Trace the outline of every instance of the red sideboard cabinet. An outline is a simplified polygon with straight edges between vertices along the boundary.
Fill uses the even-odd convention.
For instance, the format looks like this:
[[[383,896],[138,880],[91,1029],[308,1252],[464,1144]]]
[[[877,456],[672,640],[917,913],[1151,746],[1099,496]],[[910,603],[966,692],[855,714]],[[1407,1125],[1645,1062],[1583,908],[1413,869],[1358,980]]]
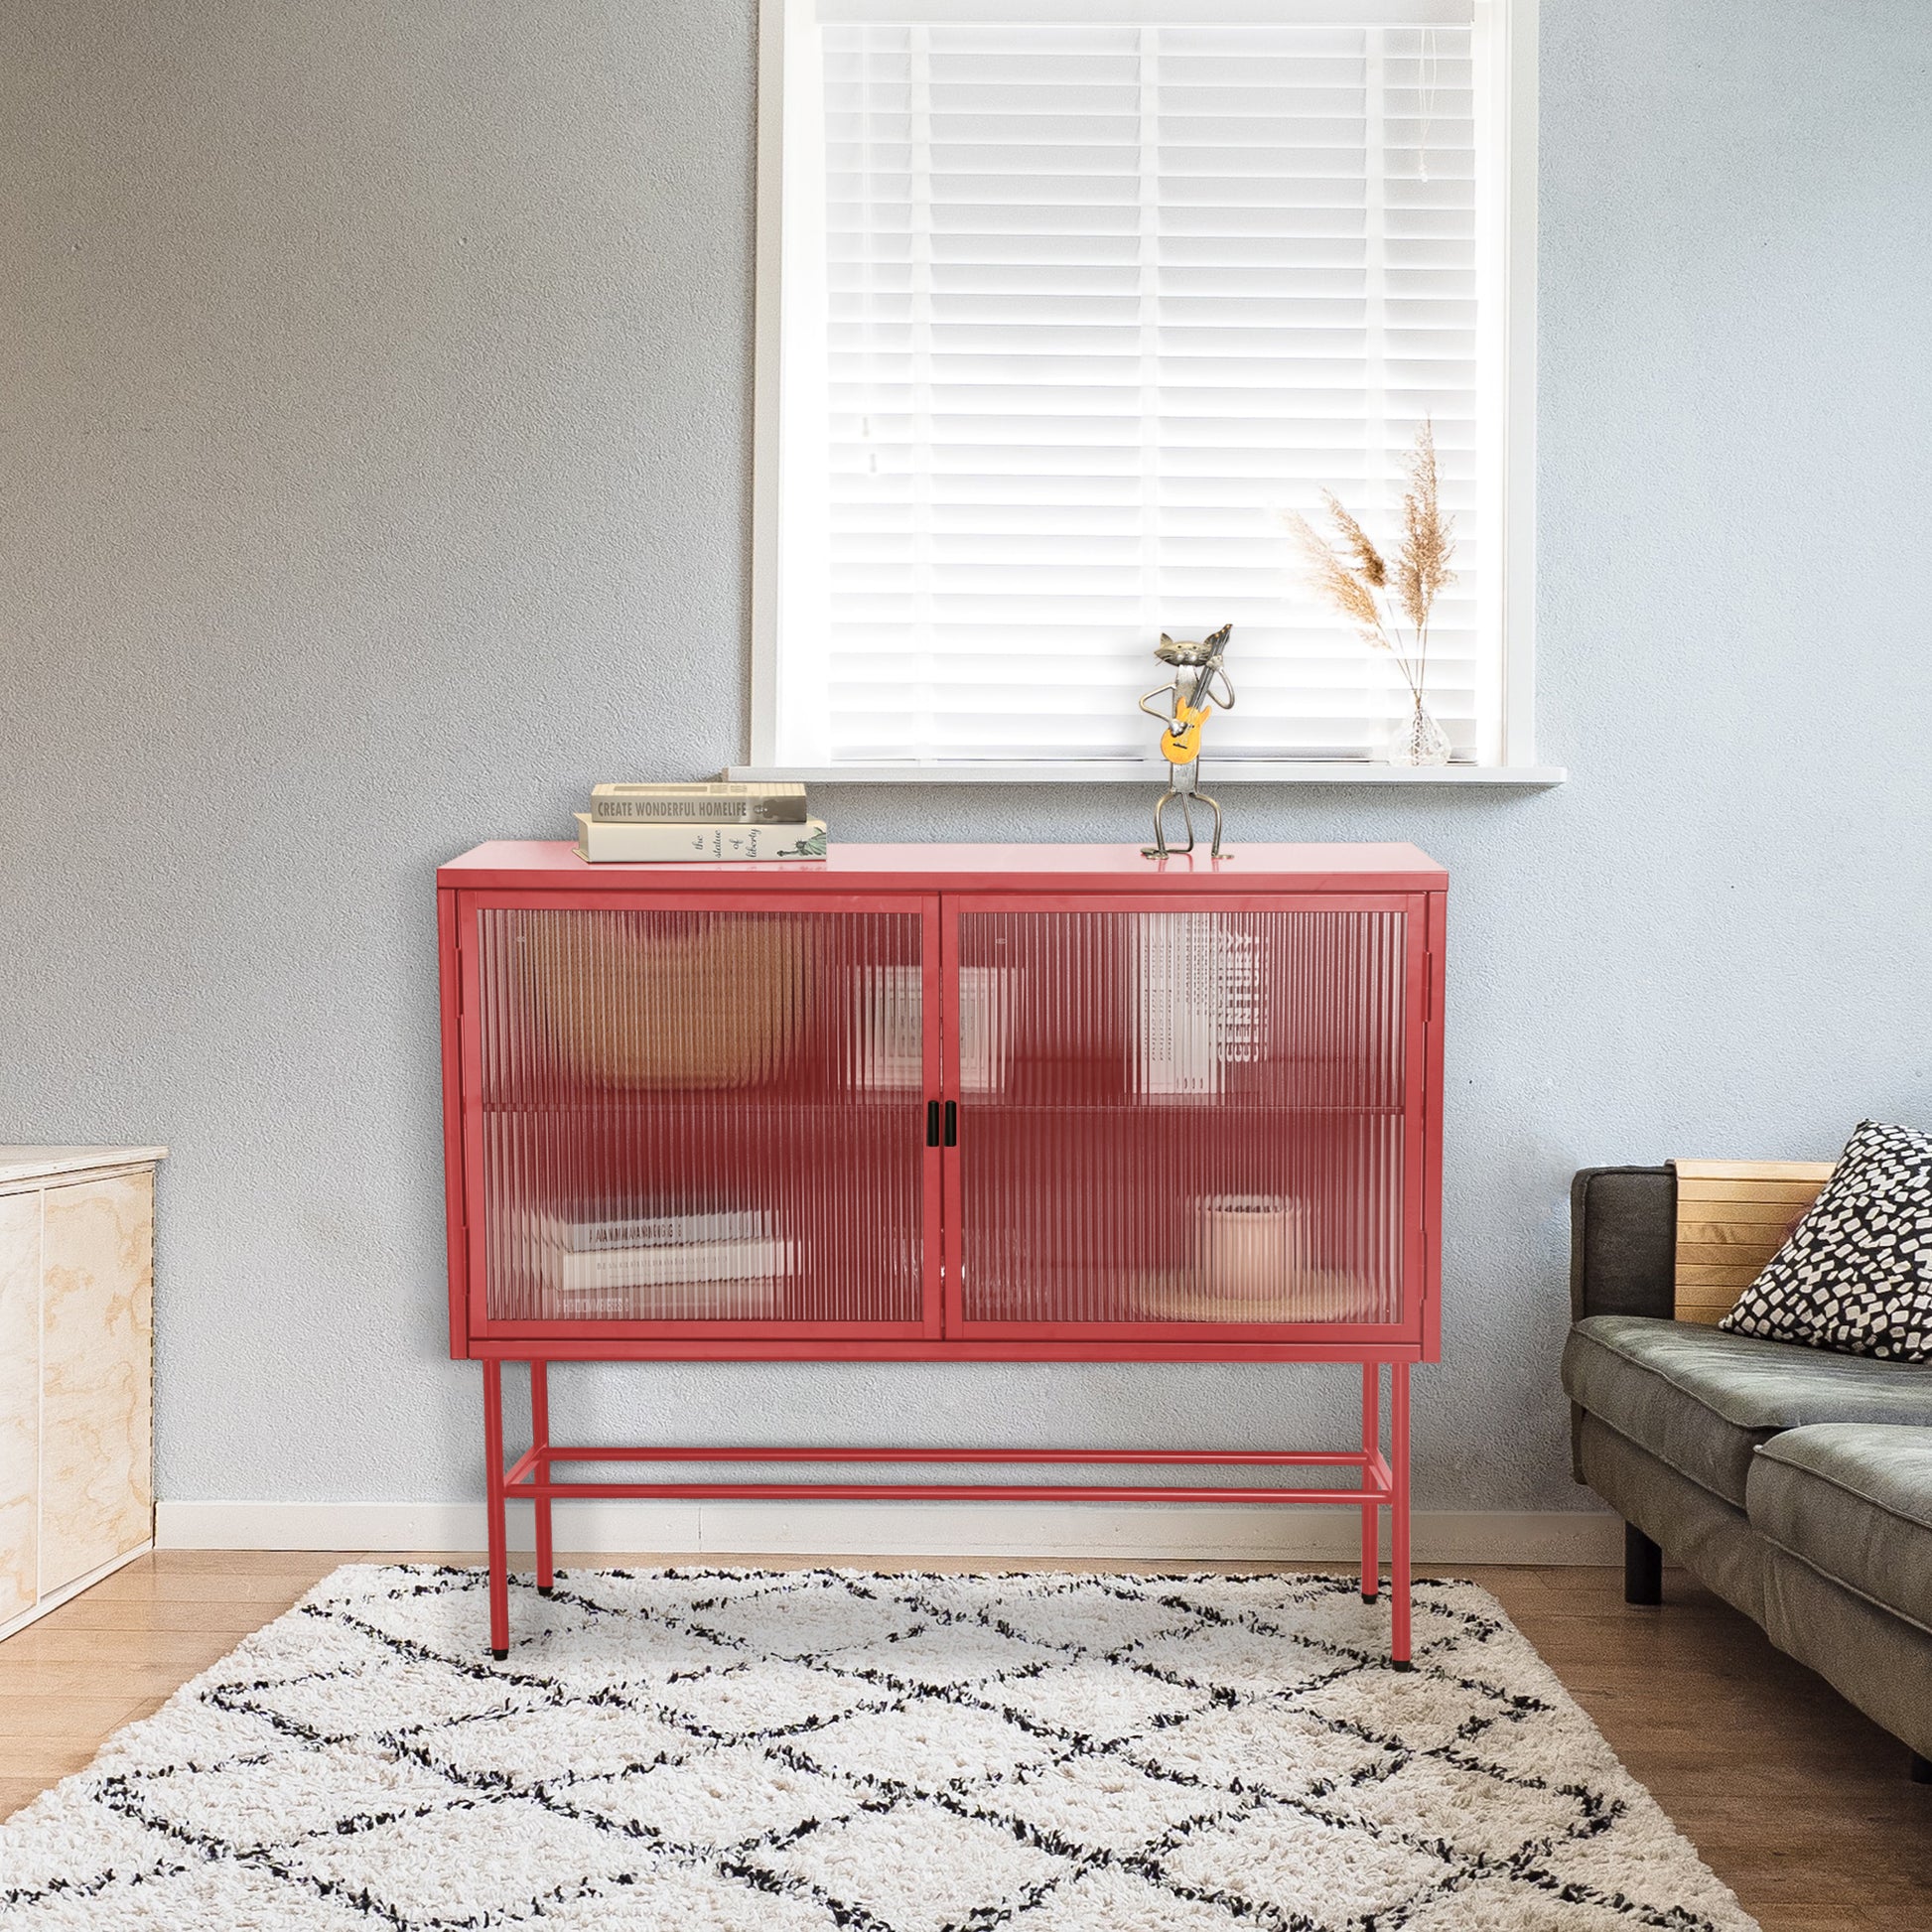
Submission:
[[[1378,1593],[1378,1512],[1392,1519],[1391,1659],[1409,1660],[1409,1365],[1440,1356],[1439,1221],[1446,871],[1409,845],[1250,845],[1155,863],[1119,846],[837,845],[826,862],[590,867],[563,843],[487,843],[439,870],[452,1354],[483,1362],[493,1652],[507,1652],[506,1502],[535,1504],[537,1587],[552,1587],[551,1503],[556,1497],[838,1497],[1332,1502],[1361,1511],[1363,1595]],[[1352,1362],[1362,1367],[1359,1449],[1160,1449],[570,1446],[551,1441],[546,1369],[551,1360],[917,1360]],[[1084,1464],[1087,1483],[645,1480],[653,1465]],[[1351,1488],[1097,1483],[1104,1465],[1312,1468],[1354,1480]],[[500,1387],[504,1361],[529,1364],[533,1443],[506,1464]],[[563,1481],[557,1464],[641,1464],[633,1481]],[[1380,1419],[1382,1365],[1389,1368],[1387,1450]]]

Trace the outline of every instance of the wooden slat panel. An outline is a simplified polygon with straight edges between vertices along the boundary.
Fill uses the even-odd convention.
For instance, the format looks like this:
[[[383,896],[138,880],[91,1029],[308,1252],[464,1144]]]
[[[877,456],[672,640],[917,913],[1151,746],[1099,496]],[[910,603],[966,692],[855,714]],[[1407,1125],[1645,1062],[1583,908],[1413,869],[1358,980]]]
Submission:
[[[1678,1187],[1680,1199],[1771,1204],[1789,1203],[1802,1206],[1815,1197],[1819,1186],[1815,1181],[1782,1180],[1752,1181],[1733,1179],[1713,1179],[1693,1180],[1680,1177]]]
[[[1720,1203],[1680,1203],[1677,1236],[1680,1251],[1687,1243],[1725,1247],[1756,1246],[1764,1241],[1781,1241],[1784,1232],[1806,1212],[1806,1204],[1786,1203],[1775,1216],[1725,1216]],[[1743,1203],[1749,1207],[1759,1207],[1762,1203]],[[1696,1210],[1696,1218],[1689,1218],[1691,1210]]]
[[[1715,1326],[1784,1242],[1787,1232],[1830,1178],[1833,1164],[1796,1162],[1680,1161],[1673,1163],[1678,1180],[1675,1316],[1680,1320]]]
[[[1751,1231],[1754,1238],[1725,1241],[1679,1241],[1676,1250],[1679,1266],[1704,1266],[1727,1270],[1744,1267],[1754,1274],[1783,1243],[1782,1229],[1755,1228]]]
[[[1751,1284],[1741,1280],[1736,1286],[1729,1289],[1703,1291],[1696,1289],[1677,1299],[1677,1320],[1682,1321],[1695,1321],[1704,1327],[1716,1327],[1736,1305],[1736,1300]],[[1710,1293],[1711,1301],[1698,1301],[1701,1293]]]
[[[1782,1161],[1757,1162],[1674,1160],[1671,1164],[1677,1171],[1680,1178],[1697,1180],[1732,1178],[1743,1180],[1765,1180],[1778,1179],[1816,1181],[1820,1187],[1833,1172],[1833,1163]]]
[[[1677,1213],[1679,1219],[1716,1222],[1729,1228],[1750,1221],[1763,1221],[1772,1227],[1789,1227],[1818,1196],[1818,1190],[1807,1180],[1796,1180],[1790,1184],[1796,1189],[1789,1198],[1776,1201],[1722,1199],[1688,1199],[1680,1193],[1677,1197]]]

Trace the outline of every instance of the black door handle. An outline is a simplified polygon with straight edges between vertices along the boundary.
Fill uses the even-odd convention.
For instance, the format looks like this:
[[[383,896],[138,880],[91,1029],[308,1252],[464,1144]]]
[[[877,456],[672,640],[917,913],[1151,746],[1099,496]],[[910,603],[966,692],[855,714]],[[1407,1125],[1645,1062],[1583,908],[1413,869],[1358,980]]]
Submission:
[[[958,1143],[958,1107],[956,1101],[948,1100],[944,1103],[944,1134],[943,1145],[949,1148],[956,1147]]]
[[[928,1148],[937,1148],[940,1144],[941,1103],[937,1099],[927,1102],[926,1131],[926,1144]]]

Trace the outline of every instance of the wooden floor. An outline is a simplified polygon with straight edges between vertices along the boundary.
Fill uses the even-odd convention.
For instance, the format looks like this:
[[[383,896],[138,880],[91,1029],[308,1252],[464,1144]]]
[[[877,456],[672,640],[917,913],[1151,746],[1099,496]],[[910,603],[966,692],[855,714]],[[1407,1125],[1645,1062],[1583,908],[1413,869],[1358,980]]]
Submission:
[[[1752,1623],[1671,1572],[1662,1610],[1629,1609],[1620,1601],[1621,1572],[1589,1569],[1473,1568],[1460,1571],[1491,1589],[1600,1726],[1622,1758],[1769,1932],[1932,1927],[1932,1788],[1908,1783],[1904,1748],[1846,1705],[1817,1678],[1772,1650]],[[142,1559],[0,1645],[0,1817],[83,1765],[110,1731],[155,1710],[177,1687],[282,1611],[340,1562],[365,1560],[358,1554],[168,1552]],[[999,1567],[1103,1571],[1131,1565],[1040,1563]],[[988,1564],[935,1561],[918,1567],[972,1571]],[[733,1559],[798,1568],[813,1558]],[[594,1565],[652,1560],[597,1558]]]

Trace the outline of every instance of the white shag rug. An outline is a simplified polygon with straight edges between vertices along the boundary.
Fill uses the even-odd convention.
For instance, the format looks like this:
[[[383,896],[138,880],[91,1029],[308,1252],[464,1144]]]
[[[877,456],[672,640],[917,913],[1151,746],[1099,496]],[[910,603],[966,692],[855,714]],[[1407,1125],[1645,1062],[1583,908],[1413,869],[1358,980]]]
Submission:
[[[1753,1923],[1669,1822],[1488,1594],[1461,1582],[1417,1585],[1415,1672],[1387,1667],[1387,1605],[1365,1606],[1349,1577],[897,1575],[694,1569],[566,1573],[550,1600],[518,1584],[509,1661],[488,1660],[483,1573],[425,1566],[348,1566],[104,1748],[95,1762],[0,1827],[0,1928],[291,1932],[520,1925],[626,1932],[1754,1932]]]

